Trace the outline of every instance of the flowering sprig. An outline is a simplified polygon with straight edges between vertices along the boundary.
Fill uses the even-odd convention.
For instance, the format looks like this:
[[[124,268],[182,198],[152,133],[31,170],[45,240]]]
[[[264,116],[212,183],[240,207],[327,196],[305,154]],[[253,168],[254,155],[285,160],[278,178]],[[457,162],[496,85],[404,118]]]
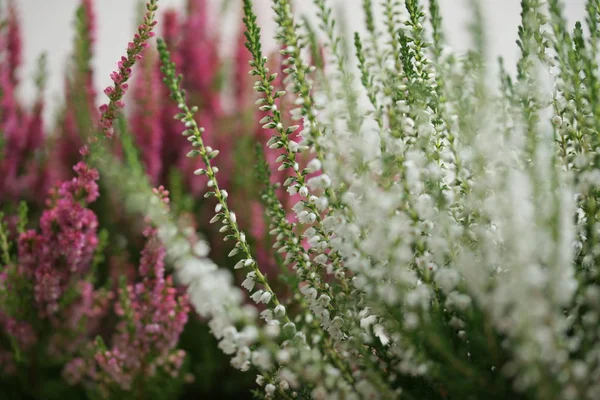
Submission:
[[[40,374],[49,366],[54,367],[65,362],[84,345],[89,334],[95,330],[100,320],[105,316],[111,296],[104,288],[94,288],[92,275],[100,248],[96,215],[87,206],[98,198],[97,172],[82,162],[73,167],[77,176],[53,189],[47,202],[48,208],[43,211],[39,222],[40,230],[26,230],[26,207],[21,207],[16,231],[18,235],[17,252],[0,274],[0,325],[5,336],[11,340],[19,372]],[[35,391],[40,389],[35,385],[25,390]],[[4,371],[11,375],[17,372]]]
[[[117,116],[117,112],[125,106],[122,99],[129,86],[127,82],[131,75],[134,64],[142,58],[142,52],[149,46],[146,42],[156,34],[152,30],[156,24],[155,17],[158,8],[157,4],[158,0],[150,0],[146,5],[146,14],[134,37],[133,41],[128,44],[127,51],[127,56],[123,56],[118,64],[118,70],[111,74],[114,85],[106,88],[104,92],[109,98],[109,103],[100,106],[101,117],[99,123],[103,135],[109,138],[113,135],[113,123]]]
[[[321,20],[319,26],[326,36],[327,40],[326,44],[333,57],[336,68],[339,75],[339,82],[341,86],[341,93],[340,97],[344,98],[347,110],[348,120],[348,128],[351,133],[358,134],[360,130],[360,116],[358,104],[358,94],[353,87],[354,79],[353,74],[347,69],[347,60],[344,51],[345,38],[339,36],[335,31],[336,22],[332,16],[332,9],[328,7],[325,0],[312,0],[317,8],[317,17]],[[335,77],[331,72],[329,76]]]
[[[264,317],[272,324],[281,320],[284,332],[292,337],[296,332],[295,324],[289,320],[284,307],[278,300],[276,295],[270,287],[265,277],[258,268],[256,262],[252,256],[249,245],[246,240],[246,235],[238,227],[235,213],[229,209],[227,202],[228,192],[219,188],[216,174],[219,168],[212,166],[211,160],[218,156],[218,151],[204,145],[202,137],[202,128],[198,127],[193,115],[196,108],[191,109],[186,105],[185,92],[180,88],[181,78],[176,75],[175,65],[170,59],[170,55],[164,41],[159,38],[157,43],[162,65],[162,71],[165,76],[164,81],[171,91],[171,95],[181,111],[176,117],[184,123],[185,127],[184,134],[195,148],[187,154],[191,157],[200,156],[204,163],[205,167],[196,171],[196,175],[206,175],[209,180],[208,187],[213,190],[207,193],[205,197],[215,196],[219,202],[215,209],[216,214],[210,222],[216,222],[220,221],[224,224],[220,231],[227,234],[225,240],[234,239],[236,243],[234,248],[229,254],[230,258],[240,254],[243,258],[235,265],[234,269],[251,268],[252,273],[249,278],[253,281],[244,285],[251,293],[256,281],[264,287],[253,292],[251,298],[257,303],[262,303],[273,307],[269,314]],[[242,368],[247,369],[248,360],[251,352],[242,347],[233,361]],[[277,388],[270,383],[266,388],[269,399],[277,390],[284,398],[289,398],[286,388]],[[235,353],[235,342],[229,343],[234,339],[225,337],[221,344],[227,353],[229,346],[234,346],[232,349]],[[240,355],[240,351],[247,353]]]
[[[312,225],[308,232],[309,245],[314,248],[313,252],[321,255],[319,262],[325,266],[330,259],[332,268],[336,270],[337,275],[346,291],[348,286],[340,261],[335,253],[328,254],[324,252],[328,247],[329,234],[325,231],[321,214],[325,211],[329,203],[325,197],[318,197],[312,194],[309,188],[312,184],[316,188],[322,187],[327,192],[331,183],[330,178],[324,174],[307,180],[307,176],[320,170],[322,165],[318,158],[313,159],[305,169],[300,169],[296,160],[296,153],[302,150],[303,146],[290,139],[290,134],[295,131],[297,127],[293,126],[285,128],[282,122],[282,115],[275,102],[278,97],[283,96],[285,92],[274,92],[271,82],[276,78],[276,74],[271,74],[266,64],[266,59],[263,55],[260,43],[260,29],[256,23],[256,16],[253,11],[251,1],[244,1],[244,22],[246,26],[246,46],[253,56],[251,74],[260,77],[255,84],[255,90],[265,96],[257,101],[260,110],[270,112],[261,121],[264,129],[273,129],[277,133],[266,144],[271,148],[282,149],[286,151],[278,157],[277,162],[281,162],[280,169],[292,168],[293,174],[284,183],[290,194],[300,193],[302,199],[293,208],[296,213],[300,223]]]
[[[218,202],[215,210],[215,214],[210,223],[222,222],[223,226],[219,231],[226,234],[225,239],[235,239],[235,245],[229,254],[229,258],[241,254],[242,258],[236,265],[234,269],[251,268],[256,274],[256,281],[263,285],[265,289],[260,291],[261,295],[257,297],[258,301],[268,304],[272,301],[274,306],[278,306],[279,302],[273,292],[265,278],[257,266],[247,241],[245,233],[240,230],[235,213],[229,209],[227,202],[228,194],[226,190],[220,188],[216,176],[218,168],[212,166],[211,160],[218,156],[219,151],[205,146],[202,137],[203,128],[199,127],[193,116],[197,108],[189,108],[186,103],[185,94],[180,86],[181,78],[176,76],[175,66],[170,60],[168,51],[165,42],[159,39],[158,46],[162,64],[162,70],[165,76],[165,82],[170,89],[173,99],[177,103],[181,113],[176,116],[185,126],[183,133],[192,144],[194,149],[188,153],[188,157],[200,157],[206,167],[195,171],[195,175],[205,175],[208,179],[208,187],[212,190],[205,194],[205,197],[215,196]]]
[[[120,319],[110,347],[106,346],[101,338],[97,338],[93,350],[85,352],[87,357],[73,359],[65,368],[64,374],[71,384],[84,380],[95,383],[91,388],[91,392],[96,393],[105,398],[118,395],[122,396],[145,397],[157,389],[153,385],[162,385],[170,381],[171,391],[178,386],[174,382],[182,383],[184,374],[183,366],[186,352],[175,348],[188,318],[189,306],[187,296],[174,287],[172,276],[165,277],[165,249],[158,238],[156,229],[149,227],[143,232],[147,238],[146,246],[143,248],[139,268],[140,281],[134,285],[127,285],[122,278],[119,293],[119,301],[115,303],[115,313]],[[168,202],[168,193],[161,187],[154,194],[163,202]],[[169,393],[163,387],[163,393]]]
[[[277,133],[266,144],[273,149],[282,149],[286,151],[278,157],[277,162],[281,163],[280,169],[291,169],[294,173],[284,183],[290,194],[300,193],[302,200],[294,207],[300,223],[314,225],[317,233],[322,240],[318,241],[323,248],[327,247],[328,234],[323,230],[322,213],[327,209],[329,202],[326,197],[319,197],[312,195],[309,187],[322,188],[327,192],[331,184],[330,178],[325,174],[308,179],[308,175],[321,170],[322,164],[318,156],[308,164],[306,168],[301,169],[296,159],[296,153],[307,149],[307,146],[290,139],[290,134],[296,130],[297,126],[284,127],[282,120],[282,115],[275,102],[277,98],[283,96],[285,92],[275,91],[271,84],[276,78],[277,74],[271,74],[266,64],[266,59],[263,55],[260,43],[260,29],[256,23],[256,17],[252,9],[252,1],[244,1],[244,21],[246,28],[247,47],[253,57],[251,74],[260,77],[255,84],[255,90],[263,95],[257,102],[261,111],[270,112],[261,121],[264,129],[272,129]],[[287,15],[286,7],[290,8],[289,5],[280,5],[282,15]],[[302,96],[310,96],[309,89],[305,88]],[[305,77],[308,69],[306,65],[300,76]],[[289,29],[291,36],[297,37],[293,27]],[[280,17],[287,24],[291,22],[287,19]],[[295,48],[290,47],[289,51],[296,52]],[[311,106],[303,103],[308,110]],[[305,120],[305,124],[313,125]]]
[[[185,102],[185,93],[180,89],[181,77],[176,77],[175,66],[171,61],[164,41],[159,39],[158,46],[165,76],[165,82],[170,89],[173,97],[181,111],[176,117],[182,120],[185,126],[184,134],[194,147],[189,156],[201,156],[205,167],[197,171],[197,175],[206,175],[209,180],[209,187],[213,191],[206,193],[207,197],[213,196],[217,198],[216,215],[211,222],[221,221],[223,225],[221,232],[227,233],[225,240],[233,239],[237,242],[229,256],[241,254],[242,258],[233,269],[252,268],[242,285],[251,292],[257,282],[264,288],[253,291],[251,298],[257,303],[264,303],[269,307],[260,314],[267,322],[265,336],[260,337],[261,348],[254,353],[249,350],[245,341],[238,345],[237,330],[232,327],[234,333],[219,328],[217,338],[223,338],[219,346],[227,353],[237,352],[231,363],[242,369],[248,369],[252,356],[252,362],[261,372],[261,385],[267,378],[274,383],[265,384],[266,398],[272,398],[276,394],[289,399],[288,390],[299,388],[295,375],[275,375],[269,372],[272,364],[265,359],[270,352],[277,352],[278,361],[289,368],[288,374],[301,373],[307,366],[308,358],[296,364],[289,364],[291,355],[318,351],[309,347],[304,333],[297,330],[296,324],[289,319],[284,305],[280,302],[254,260],[244,234],[238,227],[235,215],[229,208],[227,202],[228,193],[219,187],[216,176],[218,169],[212,165],[211,160],[217,156],[218,152],[204,145],[202,137],[202,130],[193,118],[194,108],[190,109]],[[353,380],[346,374],[344,378],[338,377],[334,378],[338,389],[346,393],[352,390],[346,379]],[[282,343],[281,348],[269,337],[277,338],[281,329],[281,339],[289,338]],[[319,368],[329,368],[338,369],[323,361]],[[316,376],[307,379],[307,383],[315,381]],[[211,324],[219,320],[214,318]],[[273,385],[278,380],[279,386]],[[340,361],[337,356],[334,360]]]
[[[161,123],[161,108],[160,99],[152,94],[161,90],[162,84],[157,63],[157,57],[146,57],[139,66],[140,68],[139,74],[134,82],[133,95],[136,101],[133,105],[134,109],[131,118],[131,128],[138,148],[143,149],[140,155],[144,163],[145,168],[152,184],[158,184],[161,177],[161,172],[163,165],[161,157],[161,151],[163,146],[164,134],[164,130]]]
[[[11,0],[8,5],[8,14],[6,22],[7,28],[6,45],[8,53],[7,61],[10,68],[10,80],[13,85],[17,86],[19,82],[18,72],[22,61],[22,40],[21,27],[19,23],[18,13],[15,2]]]

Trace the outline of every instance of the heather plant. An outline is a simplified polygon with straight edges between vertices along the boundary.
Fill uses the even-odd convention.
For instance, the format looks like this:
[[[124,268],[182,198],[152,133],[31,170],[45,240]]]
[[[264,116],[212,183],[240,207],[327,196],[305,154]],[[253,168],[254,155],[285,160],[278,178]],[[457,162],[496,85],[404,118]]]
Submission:
[[[44,95],[46,75],[45,56],[40,56],[38,71],[36,75],[37,94],[32,107],[25,107],[18,101],[16,92],[20,82],[20,70],[22,55],[22,41],[16,5],[11,1],[6,8],[6,16],[0,29],[0,92],[2,96],[0,104],[0,124],[3,135],[0,141],[0,172],[3,177],[0,187],[0,202],[5,203],[9,202],[18,204],[20,200],[34,202],[44,198],[47,191],[50,187],[48,172],[44,168],[46,155],[43,146],[45,139],[45,131],[42,119],[44,108]]]
[[[9,239],[12,233],[6,223],[1,224],[0,235],[3,239],[3,268],[0,277],[0,323],[2,327],[2,378],[13,377],[26,384],[21,386],[22,395],[55,396],[46,385],[54,378],[52,371],[74,356],[90,336],[98,332],[98,325],[107,312],[111,294],[104,287],[95,288],[93,273],[103,251],[102,234],[98,232],[98,221],[95,214],[87,206],[98,198],[97,171],[80,162],[74,168],[77,176],[70,181],[66,181],[53,191],[47,201],[47,209],[42,213],[39,223],[39,231],[27,228],[27,208],[22,208],[16,228],[17,239],[15,252],[11,251]]]
[[[109,101],[95,112],[91,64],[94,33],[93,1],[82,0],[77,16],[73,70],[67,81],[65,104],[53,142],[41,132],[42,95],[30,112],[15,99],[20,36],[13,2],[0,35],[1,130],[2,210],[0,221],[0,391],[46,399],[64,393],[91,398],[178,398],[209,370],[215,354],[202,358],[182,338],[190,338],[207,352],[219,348],[233,368],[257,378],[253,396],[268,399],[476,399],[595,399],[600,395],[598,245],[598,46],[600,1],[586,1],[586,20],[569,29],[559,0],[522,0],[517,43],[520,53],[514,76],[501,61],[495,76],[489,63],[483,12],[478,1],[470,1],[472,49],[463,54],[453,52],[446,43],[438,1],[401,0],[362,1],[366,29],[351,34],[329,0],[313,0],[314,18],[298,15],[289,0],[271,0],[278,53],[266,55],[253,1],[242,0],[243,27],[230,70],[221,57],[205,0],[190,0],[184,16],[173,10],[163,14],[163,37],[152,43],[158,1],[150,1],[133,41],[111,76],[113,84],[104,91]],[[45,208],[36,203],[20,177],[34,176],[49,184],[71,167],[76,172],[51,191]],[[235,76],[232,99],[221,89]],[[132,77],[132,96],[124,97]],[[243,375],[230,375],[244,386]],[[38,86],[43,93],[43,66]],[[207,341],[203,324],[214,338]]]
[[[283,272],[295,296],[284,300],[272,290],[272,280],[265,277],[230,206],[229,196],[217,174],[218,151],[207,145],[197,121],[165,42],[158,41],[164,72],[191,147],[188,156],[200,158],[204,165],[194,173],[207,179],[208,195],[218,201],[212,221],[234,245],[229,255],[237,260],[234,268],[247,272],[242,285],[260,307],[263,323],[237,316],[241,302],[215,308],[200,284],[192,281],[188,289],[192,303],[203,313],[210,312],[210,327],[236,368],[257,370],[260,398],[480,398],[595,398],[598,394],[598,361],[596,356],[595,265],[596,205],[595,195],[596,45],[598,4],[588,1],[587,35],[579,22],[570,34],[559,2],[523,1],[518,44],[521,51],[515,79],[502,70],[497,88],[489,85],[482,12],[473,1],[473,50],[462,56],[447,51],[436,0],[428,4],[432,36],[425,30],[426,14],[417,0],[382,2],[382,24],[377,24],[370,0],[364,2],[369,47],[365,47],[361,33],[354,36],[361,88],[356,87],[355,70],[349,66],[346,36],[338,30],[331,7],[324,1],[315,0],[317,24],[326,40],[324,78],[317,90],[304,50],[310,45],[310,27],[294,14],[288,0],[273,0],[276,34],[284,59],[284,83],[295,98],[291,118],[302,122],[299,141],[290,135],[298,128],[288,125],[275,101],[285,93],[272,85],[278,75],[269,70],[251,0],[244,0],[244,19],[259,110],[267,113],[261,122],[271,135],[265,146],[280,151],[275,163],[288,175],[279,184],[301,199],[292,207],[296,220],[288,221],[263,162],[258,167],[266,188],[263,193],[275,247],[291,269]],[[297,160],[306,151],[313,159],[303,168]],[[370,107],[357,106],[364,95]]]
[[[37,213],[23,201],[18,207],[18,213],[13,212],[15,199],[29,200],[26,192],[9,192],[1,203],[8,215],[0,214],[0,236],[2,240],[2,267],[0,277],[0,366],[1,394],[10,398],[57,398],[61,396],[80,398],[85,394],[90,398],[130,397],[135,398],[172,398],[184,385],[186,352],[177,348],[179,337],[188,319],[188,305],[185,295],[174,286],[172,276],[164,276],[164,250],[151,225],[142,232],[147,242],[141,253],[139,273],[132,278],[138,282],[128,282],[126,274],[119,274],[120,290],[112,290],[111,277],[99,268],[111,267],[106,262],[110,235],[107,230],[100,230],[97,214],[90,206],[100,198],[99,172],[89,166],[90,154],[112,136],[117,110],[124,106],[122,100],[133,65],[139,60],[155,25],[156,1],[149,1],[143,22],[111,77],[115,84],[105,91],[110,102],[100,107],[98,117],[93,117],[91,79],[88,46],[91,42],[91,2],[84,0],[78,11],[78,35],[84,37],[75,58],[85,60],[67,91],[73,95],[66,110],[79,137],[72,143],[70,157],[81,160],[73,168],[76,176],[61,183],[51,190],[38,222],[28,221],[28,215]],[[26,123],[24,129],[14,120],[4,124],[6,165],[6,184],[11,185],[26,164],[27,152],[45,151],[55,156],[56,146],[40,134],[30,139],[33,132]],[[12,118],[35,119],[31,124],[41,130],[41,103],[36,101],[33,117],[28,117],[13,97],[2,110],[15,112]],[[14,31],[15,24],[8,32],[6,63],[16,63]],[[18,82],[8,72],[17,71],[8,67],[3,68],[8,95],[14,93]],[[168,192],[161,188],[155,194],[168,203]],[[44,167],[55,166],[57,177],[64,173],[59,165],[47,163]],[[9,20],[15,17],[14,4],[10,3]],[[23,191],[27,186],[10,187]],[[39,208],[37,201],[33,201],[34,208]],[[66,155],[59,150],[58,158]],[[43,75],[38,86],[43,87]],[[108,347],[103,338],[109,338]],[[70,162],[69,158],[57,161]],[[80,149],[72,150],[79,143]]]

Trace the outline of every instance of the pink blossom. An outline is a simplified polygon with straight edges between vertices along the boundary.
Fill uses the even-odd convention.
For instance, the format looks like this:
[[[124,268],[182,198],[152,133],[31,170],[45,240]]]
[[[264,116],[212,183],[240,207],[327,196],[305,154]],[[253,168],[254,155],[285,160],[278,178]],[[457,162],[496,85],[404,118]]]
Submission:
[[[87,30],[87,34],[85,39],[91,51],[90,58],[93,53],[93,48],[96,41],[96,33],[97,28],[96,15],[94,8],[94,0],[81,0],[81,4],[85,17],[86,26]],[[95,108],[96,96],[96,90],[94,86],[94,71],[90,66],[86,72],[85,81],[85,88],[86,100],[89,108],[90,116],[93,121],[96,121],[98,116]]]
[[[73,167],[78,176],[62,184],[59,188],[52,191],[52,195],[48,202],[49,209],[44,211],[40,220],[41,232],[27,231],[20,235],[18,246],[19,254],[19,267],[33,280],[35,301],[42,317],[53,316],[59,309],[58,302],[71,282],[72,276],[80,276],[87,271],[98,243],[97,232],[98,223],[95,214],[83,206],[87,202],[94,202],[98,196],[98,188],[96,182],[99,173],[82,162]]]
[[[123,56],[117,65],[117,70],[110,74],[114,84],[110,89],[105,89],[109,91],[109,102],[100,107],[101,116],[99,126],[104,136],[110,138],[113,134],[113,123],[117,116],[117,112],[123,105],[122,100],[128,88],[127,82],[131,76],[132,68],[137,61],[140,60],[143,52],[148,46],[147,41],[154,36],[153,29],[157,22],[154,19],[157,8],[156,0],[151,0],[147,5],[147,12],[142,23],[138,28],[133,41],[128,44],[127,49],[127,56]]]
[[[139,270],[140,280],[136,283],[127,284],[119,290],[119,301],[115,303],[115,313],[119,318],[116,333],[112,336],[110,348],[98,346],[92,359],[84,360],[85,368],[80,360],[74,361],[63,372],[74,382],[79,381],[84,373],[90,380],[106,382],[123,390],[130,390],[137,379],[147,379],[155,374],[159,368],[175,377],[179,374],[186,352],[174,350],[187,321],[190,308],[187,296],[175,287],[171,277],[165,277],[165,248],[158,238],[156,229],[149,227],[144,231],[147,241],[141,255]],[[168,204],[168,192],[162,186],[154,191],[162,201]]]
[[[138,75],[134,83],[133,96],[134,94],[133,111],[130,118],[132,130],[148,175],[153,184],[158,184],[161,178],[162,161],[161,154],[161,150],[163,142],[163,129],[161,125],[161,111],[160,96],[157,96],[163,86],[161,80],[160,72],[156,63],[157,57],[147,57],[139,66],[142,70]]]
[[[188,318],[189,306],[186,295],[180,293],[174,286],[171,277],[165,278],[164,263],[165,249],[156,236],[155,230],[151,229],[146,232],[149,236],[146,246],[143,250],[139,268],[140,282],[126,286],[125,291],[120,290],[121,300],[115,304],[115,313],[122,318],[117,327],[117,333],[113,336],[111,350],[97,350],[94,360],[100,370],[114,384],[124,390],[129,390],[134,380],[147,374],[153,375],[157,368],[173,353]],[[171,364],[177,374],[182,363],[176,356]]]
[[[7,24],[7,40],[8,62],[10,73],[10,80],[13,86],[17,86],[19,82],[17,75],[17,73],[21,65],[22,59],[22,38],[19,20],[14,0],[9,2]]]
[[[234,55],[234,67],[235,101],[237,110],[242,111],[246,109],[252,110],[253,109],[252,105],[254,96],[253,85],[253,77],[248,74],[249,67],[249,63],[252,59],[252,55],[245,46],[246,41],[245,32],[245,27],[241,26],[238,34],[236,51]]]

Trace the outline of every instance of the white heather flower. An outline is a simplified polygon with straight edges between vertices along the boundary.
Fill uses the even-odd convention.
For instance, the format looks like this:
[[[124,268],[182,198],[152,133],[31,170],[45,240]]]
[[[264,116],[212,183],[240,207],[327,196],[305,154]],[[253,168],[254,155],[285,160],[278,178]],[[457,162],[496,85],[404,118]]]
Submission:
[[[264,348],[260,348],[252,353],[251,359],[253,364],[260,369],[264,370],[268,370],[272,367],[271,355],[268,350]]]
[[[273,311],[270,309],[265,309],[260,313],[260,317],[266,321],[269,322],[273,321]]]
[[[277,318],[281,318],[286,315],[284,314],[286,313],[285,308],[283,305],[280,304],[276,306],[274,310],[274,313]]]
[[[248,325],[239,333],[238,338],[238,344],[246,346],[250,346],[255,343],[259,336],[258,328],[252,325]]]
[[[374,333],[377,338],[381,341],[382,345],[386,346],[390,341],[389,335],[386,334],[385,327],[381,324],[376,324],[373,328]]]
[[[327,255],[323,254],[320,254],[314,258],[313,261],[319,264],[323,264],[323,265],[327,263],[327,259],[328,261]]]
[[[259,303],[261,300],[262,295],[263,297],[264,291],[259,289],[250,296],[253,301],[257,303]]]
[[[446,300],[445,306],[452,310],[455,310],[463,312],[468,310],[471,305],[471,298],[468,296],[455,291],[449,294]]]
[[[243,259],[239,260],[234,266],[234,268],[235,270],[240,269],[244,267],[244,264],[245,260]]]
[[[288,382],[284,380],[283,380],[279,382],[279,386],[280,390],[285,391],[289,390],[290,386]]]
[[[368,331],[369,329],[370,331],[370,327],[377,322],[377,316],[375,315],[370,315],[360,320],[360,324],[361,328]]]
[[[266,324],[265,328],[265,332],[269,337],[274,338],[278,337],[280,333],[281,329],[280,325],[278,320],[273,320]]]
[[[271,292],[265,291],[260,297],[260,302],[267,304],[270,302],[273,295]]]
[[[321,162],[316,158],[314,159],[313,159],[308,163],[306,168],[308,173],[314,173],[321,170]]]
[[[282,349],[277,354],[277,361],[281,364],[285,365],[286,364],[291,360],[291,356],[288,350]]]
[[[328,203],[328,199],[325,197],[320,197],[315,203],[316,206],[319,211],[325,211],[327,208],[329,204]]]
[[[246,278],[242,283],[241,286],[251,292],[254,287],[255,284],[256,272],[252,271],[247,273]]]
[[[236,352],[237,348],[237,344],[234,340],[233,338],[224,338],[219,342],[218,347],[226,354],[233,354]]]
[[[309,216],[309,212],[305,210],[304,210],[297,214],[298,220],[299,222],[303,224],[307,224],[310,223]]]
[[[270,383],[265,386],[265,391],[267,395],[272,396],[275,394],[277,388],[276,387],[276,386]]]
[[[460,279],[459,273],[456,270],[448,268],[442,268],[437,271],[435,275],[435,279],[436,283],[445,294],[447,294],[454,290],[458,284]]]
[[[203,257],[207,257],[210,251],[210,248],[207,242],[203,240],[199,240],[194,244],[193,249],[193,251],[196,256],[203,258]]]
[[[242,371],[247,371],[250,366],[250,358],[251,352],[247,345],[239,348],[237,352],[235,357],[231,359],[231,364],[233,367]]]

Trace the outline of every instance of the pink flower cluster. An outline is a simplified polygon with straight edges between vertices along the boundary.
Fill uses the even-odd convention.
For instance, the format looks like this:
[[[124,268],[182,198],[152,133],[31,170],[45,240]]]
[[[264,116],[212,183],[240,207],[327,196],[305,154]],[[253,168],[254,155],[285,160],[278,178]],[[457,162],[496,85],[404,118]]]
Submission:
[[[254,164],[254,142],[266,143],[273,132],[264,130],[258,122],[265,114],[256,110],[255,100],[256,96],[252,89],[253,79],[248,73],[250,54],[244,45],[245,39],[241,26],[232,64],[232,96],[229,100],[219,84],[224,80],[227,62],[219,52],[219,38],[211,28],[208,2],[204,0],[187,0],[187,14],[181,15],[171,9],[163,15],[163,35],[174,61],[183,75],[182,86],[186,91],[190,104],[197,106],[196,121],[204,128],[203,139],[206,144],[219,150],[219,184],[235,195],[231,199],[242,199],[240,204],[232,204],[238,212],[240,224],[252,234],[261,266],[274,272],[276,268],[274,260],[269,256],[271,247],[266,234],[268,230],[264,223],[262,206],[255,194],[255,183],[252,170],[246,166]],[[159,68],[156,59],[147,58],[133,82],[134,102],[133,111],[130,115],[130,124],[149,178],[154,185],[169,183],[169,178],[174,171],[181,174],[187,190],[199,204],[207,188],[205,179],[197,179],[193,172],[202,166],[202,159],[186,157],[189,145],[185,137],[181,135],[182,125],[172,117],[180,111],[169,97],[168,88],[158,82],[156,72]],[[279,72],[279,77],[274,83],[278,90],[283,90],[282,58],[277,51],[271,55],[271,70]],[[267,149],[266,155],[273,168],[273,181],[284,181],[288,172],[278,171],[275,161],[280,151]],[[298,200],[281,191],[279,196],[287,209]],[[287,98],[280,98],[277,105],[284,109],[290,109],[293,105]],[[218,253],[223,245],[219,240],[210,244],[214,252]],[[205,207],[209,211],[201,220],[201,226],[212,217],[210,207]],[[224,107],[228,100],[233,104],[232,108]]]
[[[138,77],[133,88],[133,97],[131,119],[131,129],[134,133],[139,146],[143,149],[140,153],[141,158],[146,168],[146,172],[152,185],[158,185],[162,178],[161,173],[163,162],[161,151],[165,140],[161,123],[162,119],[162,98],[157,94],[161,93],[163,85],[159,69],[156,66],[156,57],[146,57],[138,67],[140,69]]]
[[[171,276],[165,278],[165,248],[159,240],[155,228],[147,228],[144,233],[147,238],[146,245],[142,252],[139,268],[140,282],[123,287],[119,292],[119,300],[115,305],[115,312],[120,319],[116,333],[112,338],[112,345],[110,349],[97,348],[93,360],[74,359],[67,367],[65,373],[69,381],[76,382],[86,376],[95,381],[109,382],[124,390],[131,390],[135,379],[149,379],[154,376],[159,368],[173,377],[177,377],[185,357],[185,352],[175,349],[181,333],[187,322],[190,308],[187,297],[182,291],[174,286]],[[168,193],[162,187],[156,192],[159,197],[168,203]]]
[[[106,315],[109,310],[111,302],[113,298],[113,293],[103,289],[95,289],[91,282],[84,280],[79,280],[73,287],[78,299],[65,307],[61,312],[61,317],[52,319],[53,324],[56,329],[49,337],[48,344],[46,351],[49,356],[57,360],[68,360],[87,344],[91,334],[97,333],[100,329],[102,320]]]
[[[14,340],[21,352],[27,353],[37,344],[41,342],[46,345],[44,349],[46,355],[58,360],[68,359],[82,345],[87,342],[88,335],[96,329],[100,320],[105,316],[112,295],[102,289],[96,290],[88,279],[98,241],[97,232],[98,223],[96,216],[87,206],[98,198],[97,171],[80,162],[74,168],[77,176],[53,189],[47,202],[48,208],[40,215],[39,230],[27,230],[18,236],[18,262],[14,265],[5,266],[0,278],[0,329]]]
[[[73,57],[75,61],[65,77],[64,88],[65,108],[60,125],[55,133],[55,147],[52,153],[52,168],[59,179],[68,179],[71,175],[71,166],[81,159],[79,151],[89,136],[99,117],[96,105],[96,91],[93,85],[94,73],[91,63],[93,56],[96,33],[96,18],[93,0],[80,0],[80,15],[78,15],[77,34],[79,43],[76,48]]]
[[[81,52],[75,75],[66,81],[66,101],[58,136],[47,140],[42,119],[44,104],[41,92],[31,111],[20,105],[15,95],[18,83],[18,68],[21,58],[21,40],[14,2],[9,4],[8,22],[0,28],[0,207],[9,214],[9,239],[16,242],[16,255],[12,253],[5,258],[10,265],[2,266],[0,277],[0,339],[9,338],[26,360],[16,360],[14,352],[0,347],[0,373],[37,373],[39,356],[47,358],[55,365],[68,363],[63,373],[72,383],[84,379],[93,380],[99,388],[115,385],[124,390],[130,390],[133,381],[149,379],[160,370],[162,375],[178,377],[187,353],[175,348],[188,319],[189,305],[186,296],[165,273],[165,249],[159,241],[155,230],[150,228],[145,231],[146,240],[137,275],[119,289],[120,301],[113,303],[111,291],[95,288],[95,267],[99,240],[97,215],[87,207],[99,197],[98,172],[83,162],[77,149],[89,139],[88,133],[94,125],[107,137],[112,137],[114,120],[124,105],[123,101],[134,64],[139,61],[155,26],[156,0],[149,0],[144,21],[112,76],[113,84],[104,91],[110,100],[97,113],[90,60],[95,36],[95,19],[92,0],[80,0],[79,37],[85,43],[75,51]],[[151,78],[145,87],[136,91],[137,107],[134,112],[144,124],[132,126],[136,132],[145,132],[145,152],[140,152],[148,166],[148,173],[158,183],[162,167],[164,107],[161,95],[160,73],[153,58],[148,57],[141,66],[146,72],[140,75]],[[43,210],[33,206],[31,214],[41,215],[36,229],[17,230],[15,207],[16,201],[43,198],[48,191],[50,195]],[[94,347],[88,358],[82,349],[91,347],[90,337],[99,333],[111,338],[111,347]],[[119,323],[100,326],[112,304]],[[128,253],[107,251],[108,261],[119,257],[127,264]],[[161,187],[155,194],[168,204],[168,192]],[[47,189],[58,176],[66,179],[52,190]]]
[[[181,124],[172,117],[180,111],[171,99],[168,88],[162,84],[157,56],[149,64],[143,66],[134,83],[135,108],[130,120],[133,132],[149,176],[154,184],[169,182],[169,177],[174,169],[180,172],[187,186],[195,196],[200,197],[206,185],[200,180],[193,178],[193,171],[197,169],[199,160],[187,158],[187,141],[181,134]],[[231,141],[216,135],[217,126],[224,116],[222,108],[222,97],[217,83],[222,64],[218,50],[218,42],[216,36],[209,31],[206,0],[188,0],[188,13],[182,18],[177,12],[170,10],[164,14],[163,35],[172,52],[174,61],[180,66],[185,76],[184,85],[193,103],[199,107],[198,120],[206,128],[205,141],[225,152],[233,147]],[[150,99],[146,96],[151,89],[154,99]],[[152,117],[147,119],[148,113],[152,113]],[[145,104],[151,107],[144,109]]]
[[[10,1],[8,7],[7,36],[8,64],[10,67],[9,78],[12,85],[17,86],[19,82],[18,75],[18,70],[22,60],[22,39],[18,20],[17,11],[13,1]]]
[[[42,317],[52,317],[59,309],[59,301],[65,292],[73,283],[73,279],[80,279],[88,270],[98,243],[97,231],[98,223],[96,216],[90,209],[86,208],[87,204],[94,202],[99,195],[97,186],[98,172],[81,162],[74,167],[77,177],[61,184],[59,188],[52,191],[48,204],[50,208],[44,211],[40,220],[40,232],[29,230],[20,235],[18,244],[19,260],[19,267],[22,273],[33,281],[35,302]]]
[[[117,112],[124,107],[123,98],[129,86],[127,82],[131,76],[132,72],[132,68],[136,62],[142,59],[142,52],[149,47],[147,41],[155,35],[153,29],[157,22],[155,20],[155,14],[158,8],[156,4],[158,0],[152,0],[146,5],[147,11],[142,24],[138,28],[133,40],[128,44],[127,51],[127,56],[123,56],[119,62],[117,70],[111,73],[111,78],[114,85],[106,88],[104,92],[109,98],[109,103],[101,105],[99,109],[101,113],[100,126],[103,134],[107,137],[112,137],[113,133],[113,123],[117,116]]]
[[[49,188],[49,173],[43,162],[43,147],[45,136],[42,118],[44,107],[43,93],[39,93],[31,110],[28,110],[17,101],[16,93],[19,82],[18,75],[20,69],[22,57],[22,42],[19,22],[14,2],[9,2],[6,25],[0,28],[0,94],[0,132],[2,132],[0,151],[0,203],[21,200],[29,200],[34,201],[43,197]]]

